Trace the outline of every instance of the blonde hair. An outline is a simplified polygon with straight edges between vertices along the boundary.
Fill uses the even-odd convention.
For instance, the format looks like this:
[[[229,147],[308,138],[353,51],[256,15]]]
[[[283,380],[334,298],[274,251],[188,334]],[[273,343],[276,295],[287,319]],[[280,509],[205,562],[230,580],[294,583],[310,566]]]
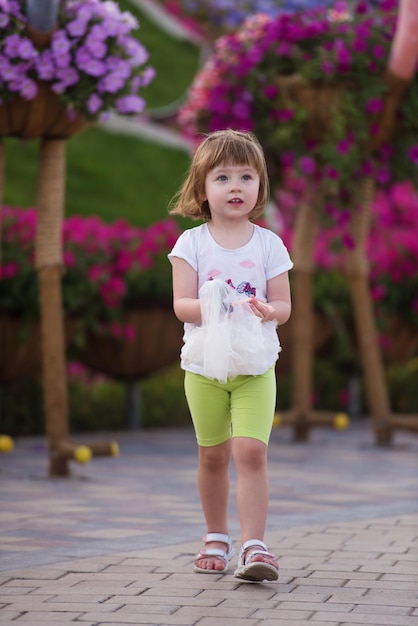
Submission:
[[[255,220],[263,213],[269,196],[269,182],[266,163],[262,147],[257,138],[251,133],[228,129],[214,132],[206,135],[204,139],[196,149],[188,172],[185,181],[170,203],[169,210],[170,214],[198,219],[211,220],[210,209],[205,194],[205,182],[207,174],[221,164],[248,165],[255,168],[260,179],[258,198],[255,206],[249,215],[249,220]]]

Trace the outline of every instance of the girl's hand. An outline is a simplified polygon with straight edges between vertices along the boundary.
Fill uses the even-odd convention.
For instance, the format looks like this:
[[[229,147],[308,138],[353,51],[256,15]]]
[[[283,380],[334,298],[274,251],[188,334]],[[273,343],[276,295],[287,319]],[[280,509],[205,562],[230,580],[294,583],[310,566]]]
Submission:
[[[254,314],[262,319],[263,322],[267,321],[271,321],[275,320],[275,311],[274,307],[260,300],[253,296],[251,296],[248,301],[251,308]]]

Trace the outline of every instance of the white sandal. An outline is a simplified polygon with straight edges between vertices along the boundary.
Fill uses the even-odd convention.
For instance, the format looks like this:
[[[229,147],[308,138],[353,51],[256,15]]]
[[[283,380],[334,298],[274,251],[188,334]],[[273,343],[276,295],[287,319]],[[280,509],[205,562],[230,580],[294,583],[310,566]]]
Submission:
[[[276,558],[273,554],[269,553],[266,545],[260,540],[256,539],[245,542],[242,547],[239,555],[238,566],[234,573],[234,577],[249,581],[260,582],[264,580],[273,581],[278,580],[279,575],[278,566],[276,567],[270,563],[263,561],[254,561],[253,558],[259,556],[269,557],[274,559]],[[247,552],[251,547],[261,548],[257,550],[253,550],[247,557]]]
[[[228,546],[227,551],[217,548],[213,548],[203,549],[196,555],[194,563],[194,571],[199,573],[220,574],[225,573],[228,569],[229,562],[235,553],[234,548],[232,544],[232,540],[230,536],[222,533],[207,533],[203,538],[205,544],[212,542],[220,542],[224,543]],[[215,557],[221,559],[224,563],[224,568],[220,570],[218,569],[206,569],[198,566],[195,561],[207,557]]]

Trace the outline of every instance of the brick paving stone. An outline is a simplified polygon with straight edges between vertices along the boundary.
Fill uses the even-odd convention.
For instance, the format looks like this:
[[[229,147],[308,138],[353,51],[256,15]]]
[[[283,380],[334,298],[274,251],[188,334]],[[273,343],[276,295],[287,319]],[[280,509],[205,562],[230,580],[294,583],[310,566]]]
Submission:
[[[280,557],[280,582],[259,584],[245,583],[233,578],[236,556],[227,575],[205,575],[192,572],[192,561],[201,546],[200,538],[204,532],[196,484],[196,453],[194,435],[190,430],[120,433],[121,456],[117,459],[94,459],[89,466],[75,466],[69,479],[49,479],[44,475],[46,465],[39,439],[19,440],[10,456],[0,456],[0,496],[3,502],[0,517],[0,624],[38,626],[80,623],[86,626],[171,626],[285,626],[418,626],[418,438],[410,435],[396,435],[401,442],[388,451],[373,445],[369,426],[361,422],[345,433],[317,428],[308,444],[293,445],[289,431],[274,431],[270,448],[271,511],[266,537],[269,548]],[[239,547],[238,516],[231,498],[230,517],[236,551]],[[235,486],[235,475],[231,473],[231,492]],[[384,464],[386,472],[376,470]]]

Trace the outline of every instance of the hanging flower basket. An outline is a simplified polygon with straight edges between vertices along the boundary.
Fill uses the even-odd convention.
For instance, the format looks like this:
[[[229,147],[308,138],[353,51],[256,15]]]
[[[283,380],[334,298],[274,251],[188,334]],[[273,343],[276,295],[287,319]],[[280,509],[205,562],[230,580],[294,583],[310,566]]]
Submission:
[[[21,319],[8,316],[0,316],[0,384],[7,384],[22,378],[40,377],[42,369],[42,350],[41,331],[39,322],[25,322]],[[72,340],[77,326],[73,320],[65,320],[65,335],[66,345],[68,346]]]
[[[417,156],[417,117],[414,113],[418,96],[418,80],[414,79],[407,87],[398,85],[388,76],[386,68],[396,22],[396,11],[393,3],[383,3],[377,7],[370,7],[360,1],[347,4],[346,11],[307,10],[290,13],[282,12],[274,18],[263,14],[252,15],[235,31],[216,40],[211,54],[196,77],[178,114],[179,127],[198,142],[201,133],[228,127],[253,131],[262,143],[268,160],[272,188],[283,187],[288,172],[297,172],[311,187],[321,186],[323,198],[314,209],[325,223],[345,223],[362,200],[353,181],[373,176],[379,188],[398,180],[416,180]],[[393,109],[393,97],[399,105],[399,116],[385,116],[386,107]],[[401,98],[398,92],[401,88],[405,97]]]
[[[127,316],[126,322],[134,331],[132,340],[114,337],[98,332],[88,332],[85,341],[85,347],[77,353],[77,360],[92,369],[119,380],[138,380],[146,377],[178,361],[182,344],[183,326],[175,316],[171,304],[165,306],[152,306],[130,312]]]
[[[400,364],[405,363],[410,359],[417,355],[418,351],[418,330],[412,327],[407,324],[397,316],[393,315],[390,320],[388,326],[382,336],[382,345],[383,355],[386,361],[391,364]]]
[[[24,0],[1,3],[0,40],[0,136],[14,136],[30,139],[39,137],[64,139],[83,129],[87,121],[92,122],[113,111],[122,115],[135,115],[144,109],[145,101],[138,93],[154,79],[155,70],[147,65],[149,53],[133,33],[140,27],[132,13],[122,11],[114,0],[74,0],[62,3],[57,16],[56,28],[45,34],[29,26],[25,12],[26,4]]]
[[[59,100],[56,94],[52,92],[47,83],[38,83],[38,94],[33,100],[25,100],[21,95],[10,101],[3,103],[0,107],[0,136],[12,136],[27,139],[43,138],[54,139],[66,139],[84,129],[87,125],[86,119],[80,114],[70,113]]]
[[[318,83],[319,84],[310,83],[297,73],[291,75],[283,75],[277,77],[277,84],[281,100],[284,110],[293,110],[297,107],[306,112],[306,117],[304,121],[304,128],[308,139],[315,140],[320,140],[324,133],[329,133],[332,129],[332,122],[336,111],[340,105],[342,92],[342,86],[334,86]]]

